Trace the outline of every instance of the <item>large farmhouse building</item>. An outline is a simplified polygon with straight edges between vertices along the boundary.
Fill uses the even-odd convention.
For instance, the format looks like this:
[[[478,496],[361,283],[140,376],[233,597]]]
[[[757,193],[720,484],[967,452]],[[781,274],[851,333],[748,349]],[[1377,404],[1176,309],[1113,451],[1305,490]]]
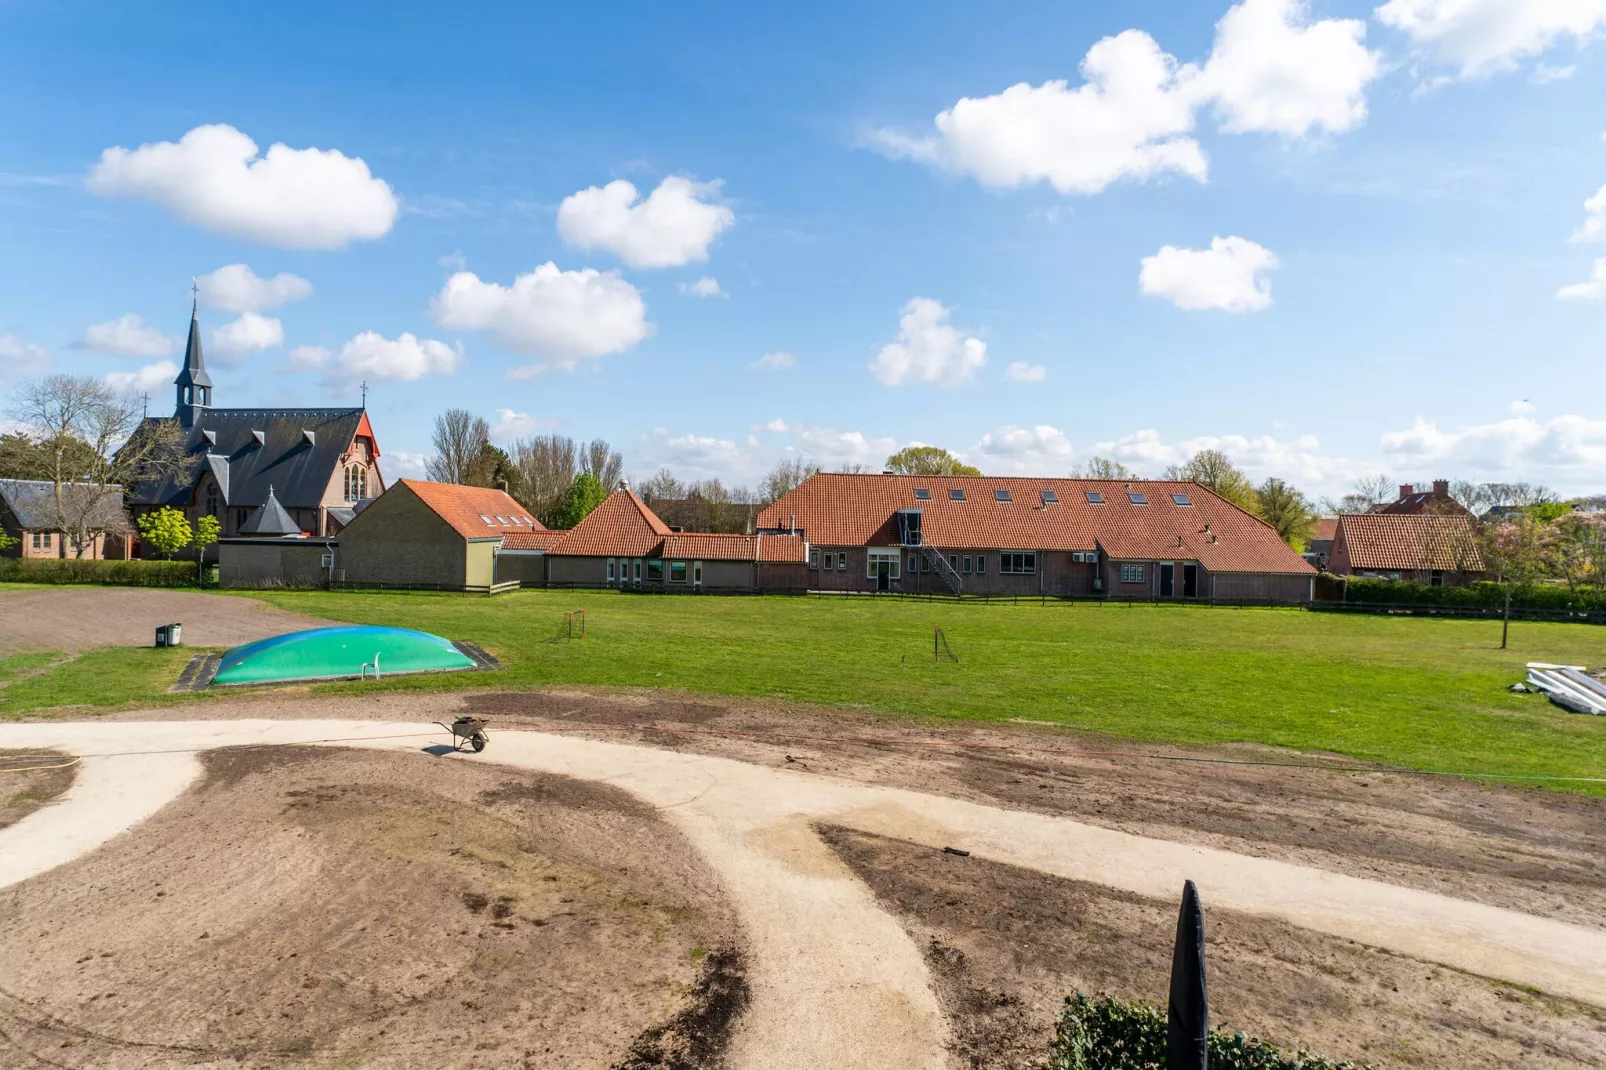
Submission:
[[[379,466],[380,451],[365,408],[217,408],[212,405],[212,382],[206,370],[198,323],[193,308],[183,368],[175,381],[175,410],[172,416],[147,418],[146,423],[177,422],[189,463],[178,477],[138,485],[128,497],[129,510],[136,516],[167,506],[184,512],[192,525],[201,514],[218,517],[224,537],[241,536],[252,514],[263,507],[271,496],[304,534],[323,537],[333,535],[352,519],[357,501],[379,495],[386,487]]]
[[[810,478],[760,512],[759,531],[798,534],[808,541],[808,587],[822,590],[1128,597],[1173,600],[1307,602],[1317,570],[1283,543],[1268,525],[1193,482],[1115,481],[1045,478],[822,474]]]

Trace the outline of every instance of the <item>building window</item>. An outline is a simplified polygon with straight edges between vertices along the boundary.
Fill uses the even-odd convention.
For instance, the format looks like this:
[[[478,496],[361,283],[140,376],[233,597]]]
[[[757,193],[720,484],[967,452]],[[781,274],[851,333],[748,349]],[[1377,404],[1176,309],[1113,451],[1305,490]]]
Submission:
[[[1141,564],[1122,564],[1121,569],[1121,582],[1126,583],[1144,583],[1145,566]]]
[[[1129,501],[1134,505],[1146,506],[1147,502],[1146,495],[1138,492],[1128,492]]]
[[[367,469],[361,465],[352,465],[345,468],[344,487],[344,497],[346,501],[353,502],[367,497]]]
[[[675,561],[670,563],[669,570],[669,578],[671,583],[685,583],[687,576],[687,564],[683,561]]]
[[[895,550],[871,549],[867,551],[867,578],[873,579],[877,577],[881,566],[885,565],[888,571],[889,579],[896,580],[900,578],[901,551]]]
[[[846,571],[848,564],[848,555],[844,551],[837,554],[838,560],[838,571]]]
[[[950,500],[962,502],[966,500],[963,488],[950,488],[949,493]]]
[[[999,572],[1005,574],[1030,574],[1035,573],[1035,553],[1023,552],[1005,552],[1000,554],[1000,561]]]
[[[34,532],[32,535],[32,549],[39,550],[43,548],[42,539],[42,535],[38,532]]]
[[[1012,496],[1010,490],[1003,488],[999,488],[994,491],[995,497],[995,501],[1001,503],[1008,503],[1012,502]]]
[[[835,554],[828,552],[824,554],[824,559],[823,568],[826,570],[832,570],[834,567]]]
[[[1436,587],[1444,586],[1444,572],[1441,570],[1432,570],[1430,577],[1430,585]]]
[[[931,497],[931,493],[929,488],[916,488],[914,491],[914,496],[917,500],[928,501]]]
[[[972,555],[964,555],[962,558],[962,572],[967,574],[972,571]]]
[[[1173,493],[1172,498],[1175,505],[1185,507],[1193,505],[1187,493]]]
[[[949,555],[949,564],[951,569],[956,573],[959,571],[959,560],[958,555]]]
[[[986,572],[986,559],[985,555],[977,555],[975,559],[975,573],[982,574]]]
[[[1090,504],[1103,504],[1104,500],[1102,494],[1096,491],[1087,491],[1085,494],[1086,501]]]
[[[702,582],[702,562],[693,562],[692,574],[694,586],[701,586]]]
[[[912,574],[920,571],[920,555],[915,553],[910,553],[908,561],[908,569]]]
[[[1057,492],[1053,490],[1044,489],[1039,492],[1043,504],[1054,504],[1058,502]]]
[[[647,578],[649,583],[661,583],[663,579],[663,563],[661,559],[652,559],[647,561]]]
[[[820,551],[816,548],[811,548],[809,556],[809,567],[812,569],[818,569],[820,566]]]
[[[216,485],[212,485],[207,488],[206,503],[206,510],[209,515],[217,516],[219,511],[218,491]]]
[[[613,558],[608,558],[606,562],[606,583],[611,586],[615,580],[615,562]]]
[[[48,550],[52,549],[52,533],[48,532],[44,532],[42,537],[43,539],[43,549]]]
[[[641,559],[636,559],[633,563],[633,583],[639,585],[642,580],[642,563]]]

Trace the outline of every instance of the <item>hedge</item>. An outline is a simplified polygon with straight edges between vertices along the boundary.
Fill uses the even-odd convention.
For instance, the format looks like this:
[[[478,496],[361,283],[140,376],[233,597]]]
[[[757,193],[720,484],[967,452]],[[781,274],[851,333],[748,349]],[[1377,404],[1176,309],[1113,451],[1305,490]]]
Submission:
[[[1092,997],[1080,993],[1068,998],[1057,1026],[1049,1065],[1051,1070],[1166,1070],[1167,1014],[1156,1006],[1138,1001],[1125,1001],[1106,996]],[[1300,1051],[1289,1056],[1273,1046],[1238,1033],[1228,1034],[1212,1029],[1208,1039],[1208,1061],[1212,1070],[1372,1070],[1362,1064],[1334,1061]]]
[[[193,561],[102,560],[66,558],[0,558],[0,581],[49,584],[95,584],[149,587],[198,587],[197,568]]]
[[[1436,605],[1493,608],[1503,608],[1506,595],[1505,584],[1481,581],[1461,586],[1431,586],[1413,582],[1351,578],[1342,588],[1342,595],[1334,594],[1335,599],[1369,604]],[[1512,588],[1512,604],[1514,608],[1556,610],[1606,610],[1606,589],[1574,590],[1562,585],[1546,585]]]

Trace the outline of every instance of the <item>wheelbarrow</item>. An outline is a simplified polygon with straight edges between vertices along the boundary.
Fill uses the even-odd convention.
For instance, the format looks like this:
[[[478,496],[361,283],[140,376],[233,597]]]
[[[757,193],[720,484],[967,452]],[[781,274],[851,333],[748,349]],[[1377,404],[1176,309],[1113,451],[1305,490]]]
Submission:
[[[435,722],[451,733],[453,740],[453,751],[459,751],[465,743],[476,753],[483,751],[487,741],[485,730],[488,721],[479,717],[463,716],[454,720],[450,725],[440,722]]]

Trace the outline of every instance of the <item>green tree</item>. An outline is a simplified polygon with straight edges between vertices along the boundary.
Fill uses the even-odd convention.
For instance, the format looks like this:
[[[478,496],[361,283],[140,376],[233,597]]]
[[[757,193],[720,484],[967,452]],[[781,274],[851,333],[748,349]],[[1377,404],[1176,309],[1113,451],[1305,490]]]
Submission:
[[[1315,517],[1309,501],[1293,485],[1275,477],[1269,477],[1256,490],[1258,516],[1276,531],[1280,538],[1293,550],[1301,553],[1308,544],[1314,529]]]
[[[946,450],[935,446],[909,446],[891,455],[886,462],[886,468],[895,474],[977,476],[982,474],[979,469],[963,463]]]
[[[1165,475],[1168,479],[1195,482],[1249,513],[1259,515],[1256,491],[1250,481],[1225,453],[1211,448],[1196,452],[1184,465],[1169,467]]]
[[[575,476],[566,495],[557,527],[567,529],[575,526],[601,504],[607,498],[607,493],[598,479],[589,472],[582,472]]]
[[[20,544],[21,540],[0,530],[0,555]]]
[[[190,525],[183,513],[173,508],[164,506],[158,510],[139,516],[136,523],[142,538],[164,558],[170,558],[179,551],[190,545],[194,536]]]
[[[217,542],[221,532],[221,523],[217,517],[207,514],[199,516],[195,525],[191,544],[197,549],[198,583],[203,582],[205,573],[204,562],[206,548]]]

